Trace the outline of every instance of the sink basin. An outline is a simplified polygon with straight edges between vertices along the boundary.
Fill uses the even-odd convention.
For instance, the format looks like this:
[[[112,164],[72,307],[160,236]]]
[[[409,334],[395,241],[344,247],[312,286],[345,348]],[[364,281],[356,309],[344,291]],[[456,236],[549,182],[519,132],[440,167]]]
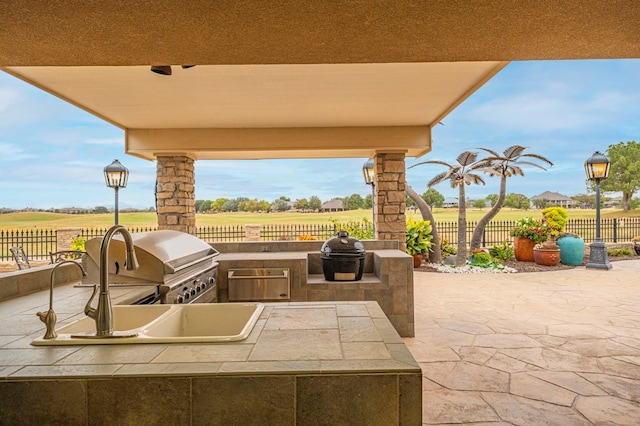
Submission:
[[[253,328],[262,310],[256,308],[258,304],[254,303],[223,303],[219,304],[200,304],[184,305],[147,326],[143,331],[144,335],[150,338],[167,339],[179,338],[183,341],[195,342],[218,341],[230,341],[241,340],[247,337]],[[214,336],[216,340],[209,340]]]
[[[214,303],[210,304],[113,306],[114,333],[137,334],[131,337],[95,337],[95,323],[93,319],[86,317],[57,329],[58,338],[50,339],[36,338],[31,345],[76,345],[109,344],[168,343],[193,343],[236,341],[245,339],[253,329],[264,308],[263,303]]]
[[[125,331],[139,329],[157,319],[162,315],[170,310],[173,305],[117,305],[113,307],[113,327],[114,331]],[[87,333],[96,333],[96,328],[95,321],[89,317],[85,317],[55,330],[60,335],[67,335]]]

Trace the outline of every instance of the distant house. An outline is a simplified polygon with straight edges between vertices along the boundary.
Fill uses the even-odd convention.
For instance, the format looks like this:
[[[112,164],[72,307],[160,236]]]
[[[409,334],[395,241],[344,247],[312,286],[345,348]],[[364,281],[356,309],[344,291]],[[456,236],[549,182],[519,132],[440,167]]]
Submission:
[[[530,198],[532,202],[536,200],[545,200],[548,207],[552,207],[556,206],[566,208],[575,208],[580,207],[581,203],[568,197],[556,192],[546,191],[542,193],[534,196]]]
[[[443,203],[443,208],[456,208],[459,206],[458,199],[454,197],[446,197]]]
[[[88,209],[84,208],[68,207],[64,208],[57,209],[59,213],[70,214],[80,214],[87,213]]]
[[[334,199],[329,201],[322,204],[321,208],[321,212],[331,212],[344,211],[344,208],[343,201],[339,199]]]
[[[616,196],[618,197],[614,197],[606,199],[603,203],[603,207],[606,208],[618,207],[621,206],[622,201],[623,197],[621,196]]]

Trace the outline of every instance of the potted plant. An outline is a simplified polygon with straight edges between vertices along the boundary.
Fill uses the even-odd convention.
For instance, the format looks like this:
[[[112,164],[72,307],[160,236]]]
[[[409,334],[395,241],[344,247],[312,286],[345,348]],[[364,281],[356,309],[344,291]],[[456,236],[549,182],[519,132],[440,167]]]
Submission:
[[[568,218],[568,213],[566,209],[562,207],[549,207],[542,211],[546,224],[551,228],[551,234],[560,250],[560,262],[567,265],[581,265],[583,261],[585,248],[584,241],[582,238],[575,234],[565,232],[565,228]]]
[[[549,226],[542,220],[538,220],[531,217],[526,217],[516,222],[516,226],[511,229],[510,234],[514,239],[514,253],[516,260],[534,262],[533,250],[535,245],[546,241],[550,234],[551,230]]]
[[[553,266],[557,265],[560,261],[560,249],[553,238],[549,235],[548,239],[541,243],[536,244],[534,248],[534,260],[536,264],[547,266]]]
[[[424,255],[428,254],[432,246],[432,228],[429,221],[416,221],[412,219],[408,219],[406,227],[406,252],[414,257],[414,268],[420,267]]]

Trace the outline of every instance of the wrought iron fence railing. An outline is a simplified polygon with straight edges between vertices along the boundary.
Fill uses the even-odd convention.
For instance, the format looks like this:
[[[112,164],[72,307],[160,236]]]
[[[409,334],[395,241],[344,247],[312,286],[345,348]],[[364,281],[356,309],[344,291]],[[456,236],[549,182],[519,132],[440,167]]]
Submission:
[[[330,223],[326,224],[281,224],[259,225],[233,225],[197,227],[196,236],[207,242],[242,241],[253,238],[265,241],[308,239],[325,240],[335,235],[340,224]],[[28,230],[0,230],[0,260],[12,260],[10,248],[21,246],[30,259],[47,259],[50,252],[58,251],[57,229],[30,229]],[[604,242],[612,243],[630,241],[635,236],[640,235],[640,217],[632,218],[607,218],[601,220],[601,237]],[[508,234],[517,221],[491,221],[484,230],[482,246],[491,246],[512,239]],[[566,231],[580,235],[589,243],[595,239],[596,229],[595,219],[574,219],[567,222]],[[457,221],[435,223],[441,239],[453,244],[457,243]],[[104,235],[108,228],[82,228],[80,234],[85,240]],[[351,227],[356,226],[359,231],[371,231],[372,223],[349,223]],[[467,224],[467,241],[470,241],[477,222],[470,220]],[[134,233],[154,230],[158,228],[141,226],[127,228]]]

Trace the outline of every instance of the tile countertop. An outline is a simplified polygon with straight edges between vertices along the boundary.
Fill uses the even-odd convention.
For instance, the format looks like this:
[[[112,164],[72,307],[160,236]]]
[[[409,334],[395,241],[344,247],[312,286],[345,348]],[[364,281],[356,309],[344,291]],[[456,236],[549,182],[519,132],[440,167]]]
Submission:
[[[376,302],[297,302],[267,303],[262,315],[248,338],[242,341],[225,343],[94,345],[78,346],[32,346],[30,342],[44,333],[44,325],[35,314],[48,308],[48,290],[0,303],[0,378],[14,380],[89,377],[204,375],[218,375],[299,373],[378,372],[419,373],[420,368]],[[92,289],[67,285],[55,288],[54,309],[58,318],[57,327],[83,317],[82,311]],[[140,297],[140,287],[111,288],[112,304],[126,304]]]

